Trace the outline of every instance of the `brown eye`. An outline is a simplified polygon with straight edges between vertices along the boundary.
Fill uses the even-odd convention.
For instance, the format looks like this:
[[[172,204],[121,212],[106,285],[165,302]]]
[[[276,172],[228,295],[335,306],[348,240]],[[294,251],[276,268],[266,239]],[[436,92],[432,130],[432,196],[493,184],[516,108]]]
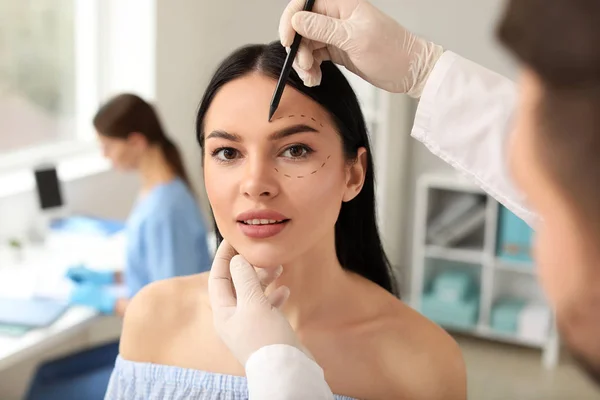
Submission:
[[[310,152],[308,148],[306,146],[300,145],[295,145],[287,148],[285,152],[282,154],[286,157],[291,158],[301,158],[306,157],[309,152]]]
[[[218,160],[223,161],[229,161],[234,160],[238,156],[238,152],[236,149],[230,148],[222,148],[215,150],[213,153],[213,157],[216,157]]]
[[[235,150],[231,149],[224,149],[223,151],[223,155],[225,159],[230,159],[228,160],[234,159],[236,155]]]

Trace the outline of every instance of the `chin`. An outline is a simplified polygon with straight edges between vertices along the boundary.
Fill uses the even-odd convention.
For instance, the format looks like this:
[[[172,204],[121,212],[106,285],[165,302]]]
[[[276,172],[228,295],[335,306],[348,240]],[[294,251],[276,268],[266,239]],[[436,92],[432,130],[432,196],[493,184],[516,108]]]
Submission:
[[[574,313],[563,313],[557,313],[557,321],[559,332],[573,358],[582,369],[596,384],[600,385],[600,346],[597,345],[598,325],[595,321],[595,316],[591,315],[585,315],[586,319]],[[582,320],[586,322],[578,322]]]
[[[600,360],[596,360],[591,356],[580,351],[574,350],[569,346],[567,346],[571,352],[571,354],[575,361],[579,366],[596,385],[600,385]]]
[[[241,255],[252,265],[258,268],[267,268],[276,267],[288,263],[293,257],[287,246],[278,245],[274,243],[264,242],[260,242],[258,243],[244,243],[237,246],[233,242],[232,245],[240,255]]]

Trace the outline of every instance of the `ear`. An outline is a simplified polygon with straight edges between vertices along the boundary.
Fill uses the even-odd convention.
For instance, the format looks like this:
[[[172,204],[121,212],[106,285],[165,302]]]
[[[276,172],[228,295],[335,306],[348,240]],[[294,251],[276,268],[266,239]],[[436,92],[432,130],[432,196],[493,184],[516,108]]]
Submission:
[[[140,147],[144,148],[148,146],[148,141],[147,139],[142,133],[138,132],[133,132],[128,135],[127,140],[128,143],[136,147]]]
[[[357,158],[347,167],[346,174],[346,189],[343,198],[343,202],[348,202],[354,199],[359,194],[363,187],[367,169],[367,150],[362,146],[357,153]]]

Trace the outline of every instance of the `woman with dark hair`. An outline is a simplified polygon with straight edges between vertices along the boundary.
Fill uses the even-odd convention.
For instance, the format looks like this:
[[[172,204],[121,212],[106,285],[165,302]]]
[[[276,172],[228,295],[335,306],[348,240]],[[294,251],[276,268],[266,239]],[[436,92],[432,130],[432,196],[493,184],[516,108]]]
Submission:
[[[325,369],[325,377],[338,398],[395,398],[428,399],[433,390],[443,387],[449,398],[464,397],[466,387],[464,366],[458,346],[444,331],[399,301],[394,278],[381,244],[375,218],[374,172],[367,132],[357,98],[342,73],[331,62],[322,64],[323,85],[308,89],[293,71],[277,112],[270,123],[267,119],[268,105],[287,52],[279,43],[248,46],[237,50],[222,63],[211,80],[198,111],[197,134],[202,151],[206,187],[215,218],[219,242],[222,238],[262,273],[279,264],[282,272],[273,283],[272,295],[285,297],[291,292],[283,311],[305,346]],[[178,278],[149,285],[132,301],[125,320],[120,351],[106,399],[132,399],[143,392],[145,398],[248,399],[248,390],[243,367],[216,334],[208,294],[208,273],[192,277]]]
[[[294,65],[307,85],[318,85],[321,77],[321,60],[330,60],[343,66],[379,88],[420,98],[411,134],[433,153],[466,176],[535,229],[536,237],[532,247],[540,282],[555,313],[561,337],[584,369],[600,384],[600,359],[598,307],[600,296],[600,156],[600,48],[597,44],[600,33],[600,2],[596,0],[509,0],[497,30],[498,39],[522,64],[519,84],[413,34],[366,0],[317,0],[311,12],[303,12],[305,0],[291,0],[281,16],[279,31],[282,45],[291,46],[297,32],[303,39]],[[217,331],[240,362],[245,364],[252,398],[303,399],[332,399],[331,393],[323,378],[323,371],[303,352],[291,327],[280,311],[282,299],[267,296],[263,287],[271,277],[261,276],[229,248],[223,245],[217,252],[209,280],[211,306]],[[441,386],[435,399],[449,399]]]

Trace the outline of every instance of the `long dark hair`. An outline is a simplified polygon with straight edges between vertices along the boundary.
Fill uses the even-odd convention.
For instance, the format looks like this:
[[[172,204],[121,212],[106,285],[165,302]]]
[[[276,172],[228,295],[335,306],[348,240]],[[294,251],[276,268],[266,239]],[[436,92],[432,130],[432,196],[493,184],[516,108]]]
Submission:
[[[356,273],[376,283],[391,293],[398,295],[397,286],[388,260],[383,249],[378,230],[376,218],[374,171],[366,125],[356,95],[340,70],[333,63],[325,62],[322,66],[323,79],[321,86],[310,88],[305,86],[296,73],[292,71],[288,84],[320,104],[332,116],[342,140],[345,154],[348,160],[356,159],[359,148],[363,147],[367,149],[367,167],[364,185],[361,191],[353,200],[343,203],[335,227],[335,241],[337,257],[343,268]],[[197,140],[204,150],[204,119],[212,101],[219,89],[229,82],[248,74],[257,71],[276,80],[279,76],[287,51],[277,42],[266,45],[251,45],[238,49],[225,60],[218,68],[208,86],[199,108],[196,123]],[[215,230],[219,244],[222,237],[215,223]],[[265,118],[267,118],[268,104],[265,104]]]
[[[125,139],[131,134],[135,132],[143,135],[149,143],[160,147],[168,164],[176,175],[192,190],[192,186],[185,168],[179,151],[176,145],[166,134],[160,122],[158,115],[153,106],[134,94],[125,93],[113,97],[98,110],[93,120],[94,126],[100,135],[113,138]]]

